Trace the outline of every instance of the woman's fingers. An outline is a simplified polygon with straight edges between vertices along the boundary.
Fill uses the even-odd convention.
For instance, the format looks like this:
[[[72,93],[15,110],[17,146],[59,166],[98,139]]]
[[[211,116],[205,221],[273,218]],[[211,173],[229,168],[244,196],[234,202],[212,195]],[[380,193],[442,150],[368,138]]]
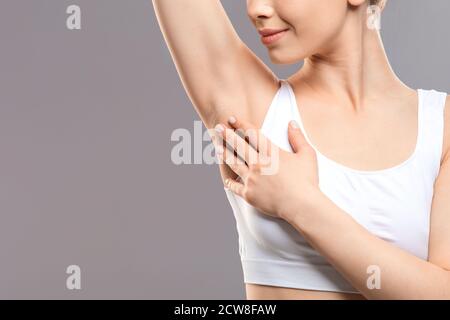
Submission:
[[[217,146],[216,151],[217,149],[217,153],[219,160],[221,160],[230,167],[233,171],[234,172],[244,180],[247,175],[249,170],[247,166],[244,161],[235,156],[233,152],[227,148],[225,148],[222,146]]]
[[[300,127],[297,121],[293,120],[289,122],[288,131],[288,137],[289,141],[294,153],[296,153],[300,152],[303,148],[308,147],[309,147],[309,145],[305,137],[300,129]]]
[[[229,125],[236,130],[242,134],[248,141],[251,146],[260,153],[264,155],[271,155],[271,144],[269,140],[256,128],[250,123],[246,121],[237,118],[232,115],[228,120]]]
[[[215,128],[218,135],[222,137],[231,148],[236,151],[237,154],[249,164],[255,164],[258,160],[258,152],[244,140],[241,136],[236,133],[231,129],[227,129],[222,124],[218,124]]]
[[[224,183],[225,187],[226,188],[230,190],[234,193],[242,197],[244,197],[243,192],[244,194],[244,185],[241,183],[234,180],[230,178],[227,178]]]

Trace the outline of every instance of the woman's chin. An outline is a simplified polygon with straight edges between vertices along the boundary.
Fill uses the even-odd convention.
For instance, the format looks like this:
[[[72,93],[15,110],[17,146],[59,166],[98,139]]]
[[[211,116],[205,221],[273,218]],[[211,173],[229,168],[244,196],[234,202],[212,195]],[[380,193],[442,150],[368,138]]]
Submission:
[[[278,65],[285,65],[294,64],[299,62],[303,60],[303,57],[298,57],[297,55],[293,56],[292,54],[288,54],[280,48],[271,48],[273,49],[269,49],[269,57],[272,63]]]

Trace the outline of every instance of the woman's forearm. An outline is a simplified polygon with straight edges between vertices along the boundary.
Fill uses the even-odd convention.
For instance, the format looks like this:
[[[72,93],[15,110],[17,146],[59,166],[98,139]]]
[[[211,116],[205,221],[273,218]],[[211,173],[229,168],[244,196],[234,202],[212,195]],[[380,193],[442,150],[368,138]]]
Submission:
[[[450,272],[419,258],[375,236],[357,222],[347,213],[340,208],[319,190],[315,201],[317,205],[306,213],[299,215],[293,213],[288,221],[296,228],[315,249],[319,252],[359,291],[368,299],[450,299]],[[380,272],[380,288],[368,286],[368,279],[374,272]]]

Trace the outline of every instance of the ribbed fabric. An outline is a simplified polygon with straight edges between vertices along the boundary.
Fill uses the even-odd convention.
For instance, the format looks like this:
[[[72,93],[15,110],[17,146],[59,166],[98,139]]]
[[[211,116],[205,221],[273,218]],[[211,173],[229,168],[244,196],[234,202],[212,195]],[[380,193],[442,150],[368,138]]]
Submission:
[[[279,147],[292,153],[287,134],[289,120],[297,120],[306,139],[316,151],[318,160],[319,188],[336,204],[374,235],[399,247],[427,261],[431,205],[435,180],[439,172],[442,151],[444,124],[444,110],[447,93],[431,90],[417,89],[419,100],[418,111],[418,136],[415,149],[408,159],[397,165],[386,169],[371,171],[356,170],[345,166],[326,157],[312,144],[305,131],[292,87],[286,80],[282,79],[264,120],[261,130],[263,134]],[[331,266],[325,258],[312,248],[296,229],[283,220],[271,217],[260,212],[230,190],[225,190],[234,214],[239,238],[239,250],[245,283],[251,283],[300,289],[356,293],[359,292]],[[349,258],[353,252],[348,251]]]

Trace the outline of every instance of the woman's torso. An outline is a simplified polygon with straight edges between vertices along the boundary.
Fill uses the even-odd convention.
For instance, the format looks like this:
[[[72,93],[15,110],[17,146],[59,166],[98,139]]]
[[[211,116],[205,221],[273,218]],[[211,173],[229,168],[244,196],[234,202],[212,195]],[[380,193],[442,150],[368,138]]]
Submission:
[[[263,285],[250,283],[246,283],[245,286],[247,299],[252,300],[365,300],[364,296],[360,294],[339,292],[333,292],[309,290],[296,289],[281,287]]]
[[[418,132],[418,97],[415,90],[409,89],[399,86],[397,91],[391,91],[375,102],[358,112],[340,107],[319,105],[315,99],[314,94],[303,87],[301,82],[297,82],[292,88],[299,107],[304,128],[313,145],[323,154],[337,163],[359,170],[373,171],[393,167],[403,162],[413,154],[416,145]],[[247,299],[365,299],[362,295],[355,293],[335,292],[315,290],[305,290],[276,286],[251,283],[246,283]],[[266,115],[267,109],[261,108],[262,112],[259,118],[249,119],[255,123],[262,123]],[[221,174],[223,178],[236,176],[228,169],[221,167]],[[446,141],[443,145],[449,145]]]

